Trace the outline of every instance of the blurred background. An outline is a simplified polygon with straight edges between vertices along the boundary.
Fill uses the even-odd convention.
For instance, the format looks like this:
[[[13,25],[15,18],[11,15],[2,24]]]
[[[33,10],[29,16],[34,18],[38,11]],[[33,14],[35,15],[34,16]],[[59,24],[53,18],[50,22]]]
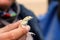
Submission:
[[[48,7],[48,0],[17,0],[18,3],[22,4],[30,10],[32,10],[36,16],[40,15],[44,15],[47,11]]]

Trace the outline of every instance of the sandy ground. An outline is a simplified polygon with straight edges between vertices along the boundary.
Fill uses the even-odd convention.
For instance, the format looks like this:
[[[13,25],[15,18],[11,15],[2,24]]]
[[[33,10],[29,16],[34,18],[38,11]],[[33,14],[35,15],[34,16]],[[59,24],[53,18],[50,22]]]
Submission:
[[[24,4],[25,7],[31,10],[35,13],[36,16],[45,14],[47,11],[48,5],[47,0],[17,0],[18,3],[23,4]]]

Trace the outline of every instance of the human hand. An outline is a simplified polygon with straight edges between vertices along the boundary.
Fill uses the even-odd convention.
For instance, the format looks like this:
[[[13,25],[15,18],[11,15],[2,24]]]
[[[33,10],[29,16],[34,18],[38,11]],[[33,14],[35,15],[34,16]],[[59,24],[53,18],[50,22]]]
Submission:
[[[28,31],[29,33],[30,27],[28,26],[24,26],[22,27],[23,26],[19,23],[22,21],[17,21],[19,22],[13,23],[8,25],[3,28],[0,29],[0,40],[18,40],[16,39],[23,37]],[[21,26],[21,27],[17,27],[20,26]]]

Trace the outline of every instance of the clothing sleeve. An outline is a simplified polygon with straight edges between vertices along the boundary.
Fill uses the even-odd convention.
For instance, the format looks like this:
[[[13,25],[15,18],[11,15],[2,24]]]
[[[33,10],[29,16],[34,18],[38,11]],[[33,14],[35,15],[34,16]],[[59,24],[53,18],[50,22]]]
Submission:
[[[24,6],[20,5],[21,9],[21,12],[19,16],[23,19],[24,18],[27,16],[32,16],[34,18],[28,22],[28,26],[29,24],[31,28],[31,30],[29,30],[37,35],[33,36],[34,38],[34,40],[41,40],[42,38],[41,34],[42,36],[41,32],[42,33],[38,23],[37,17],[33,14],[33,12],[25,8]]]

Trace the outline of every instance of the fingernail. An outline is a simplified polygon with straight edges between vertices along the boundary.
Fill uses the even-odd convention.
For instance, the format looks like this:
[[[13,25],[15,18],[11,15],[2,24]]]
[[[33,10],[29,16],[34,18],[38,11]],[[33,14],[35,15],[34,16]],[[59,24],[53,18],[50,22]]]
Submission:
[[[30,30],[30,26],[23,26],[22,24],[22,28],[24,28],[29,31]]]

